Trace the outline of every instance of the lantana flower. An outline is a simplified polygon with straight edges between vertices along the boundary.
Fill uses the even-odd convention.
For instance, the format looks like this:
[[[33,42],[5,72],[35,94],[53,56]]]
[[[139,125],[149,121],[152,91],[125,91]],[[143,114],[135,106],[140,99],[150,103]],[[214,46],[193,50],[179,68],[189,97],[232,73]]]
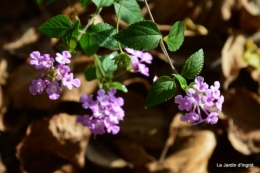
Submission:
[[[139,72],[144,75],[147,76],[149,76],[149,68],[144,64],[142,63],[144,62],[150,65],[153,58],[151,54],[147,52],[143,52],[138,50],[134,50],[129,48],[125,48],[126,52],[130,53],[131,54],[130,57],[132,61],[130,71],[135,72]]]
[[[120,131],[120,127],[118,126],[119,122],[123,120],[124,116],[124,111],[122,108],[124,102],[123,98],[115,96],[116,92],[117,91],[113,88],[109,88],[111,89],[106,93],[106,91],[102,89],[98,90],[96,98],[96,100],[93,99],[93,95],[88,96],[84,93],[80,98],[80,102],[82,103],[82,107],[86,109],[90,109],[92,112],[92,116],[86,114],[82,116],[78,116],[76,121],[80,123],[84,126],[88,127],[90,130],[95,136],[99,134],[109,133],[116,134]]]
[[[73,79],[73,73],[69,73],[70,69],[68,65],[70,62],[69,58],[71,58],[71,54],[67,51],[63,51],[60,55],[60,53],[55,54],[58,56],[55,59],[50,56],[52,55],[46,54],[40,55],[40,52],[36,51],[35,51],[30,54],[31,59],[29,64],[33,66],[37,69],[46,69],[45,73],[41,72],[38,79],[32,81],[32,85],[29,88],[30,93],[34,95],[38,94],[36,93],[42,94],[43,91],[46,87],[46,92],[51,100],[55,100],[59,98],[61,91],[62,91],[61,84],[65,86],[70,90],[71,90],[73,86],[77,88],[79,87],[81,83],[79,79],[77,78]],[[54,64],[58,64],[56,65],[54,67]]]
[[[224,99],[223,95],[220,95],[219,86],[220,88],[220,83],[216,80],[213,85],[209,87],[207,83],[204,82],[204,78],[200,76],[199,76],[195,78],[195,84],[190,88],[186,91],[186,96],[179,95],[175,96],[175,103],[179,104],[178,105],[178,108],[183,111],[187,111],[187,113],[186,113],[180,117],[181,122],[182,121],[186,121],[192,123],[196,125],[200,123],[205,122],[209,124],[216,124],[218,120],[218,114],[221,112]],[[206,116],[202,116],[202,112],[204,115]]]

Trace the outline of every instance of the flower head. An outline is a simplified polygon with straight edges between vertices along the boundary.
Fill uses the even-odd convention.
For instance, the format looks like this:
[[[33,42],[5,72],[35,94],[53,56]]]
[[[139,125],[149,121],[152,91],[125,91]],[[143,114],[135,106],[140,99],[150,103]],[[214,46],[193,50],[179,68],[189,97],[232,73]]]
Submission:
[[[224,101],[224,98],[220,93],[219,89],[220,85],[218,81],[214,82],[214,85],[209,87],[207,86],[209,85],[204,82],[204,78],[200,76],[199,76],[195,78],[195,84],[190,88],[186,91],[187,96],[183,97],[182,95],[177,95],[175,98],[175,103],[179,104],[178,107],[180,110],[184,110],[188,111],[186,114],[181,116],[181,121],[186,121],[194,124],[195,125],[200,123],[205,122],[209,124],[216,124],[218,120],[218,115],[222,108],[222,105]],[[201,112],[202,113],[203,112],[206,116],[206,118],[202,118]],[[215,105],[216,109],[212,109]]]
[[[91,131],[94,135],[101,134],[105,133],[105,131],[108,133],[116,134],[118,133],[120,129],[118,125],[120,120],[121,121],[122,121],[124,117],[124,111],[121,107],[124,103],[123,98],[115,96],[116,92],[117,91],[113,88],[109,88],[111,89],[107,92],[102,89],[98,90],[96,98],[96,100],[93,99],[93,95],[88,96],[84,94],[80,97],[80,102],[82,103],[82,107],[86,109],[90,109],[91,110],[93,114],[90,118],[88,116],[88,123],[87,124],[85,120],[83,124],[83,118],[79,118],[78,122],[81,122],[83,125],[88,126]]]
[[[135,72],[139,72],[144,75],[147,76],[149,76],[149,70],[147,66],[141,62],[144,62],[150,64],[152,60],[152,56],[151,54],[147,52],[143,52],[138,50],[134,50],[129,48],[125,48],[126,52],[127,52],[131,54],[130,57],[132,61],[130,71]]]
[[[45,73],[41,72],[40,73],[39,75],[40,79],[32,81],[32,85],[29,87],[29,91],[34,95],[38,93],[41,94],[46,86],[47,84],[48,88],[47,87],[46,91],[49,95],[49,99],[55,100],[59,98],[59,95],[62,89],[58,86],[58,82],[60,82],[69,89],[72,89],[73,86],[77,88],[82,84],[78,78],[73,79],[73,73],[69,74],[70,70],[70,69],[67,63],[71,63],[69,59],[71,55],[68,51],[64,51],[60,54],[61,53],[57,53],[56,62],[55,62],[54,58],[51,57],[51,55],[47,54],[40,55],[40,52],[36,51],[35,51],[30,54],[31,59],[30,60],[30,65],[34,66],[37,69],[43,68],[47,71]],[[54,68],[54,64],[58,64],[55,66]]]

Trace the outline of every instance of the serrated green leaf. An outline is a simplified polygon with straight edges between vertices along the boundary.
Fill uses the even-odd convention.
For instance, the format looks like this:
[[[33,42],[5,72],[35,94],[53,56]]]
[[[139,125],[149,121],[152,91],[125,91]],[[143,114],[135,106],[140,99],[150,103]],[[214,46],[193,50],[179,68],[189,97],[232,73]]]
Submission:
[[[126,86],[119,82],[113,82],[111,86],[112,87],[118,90],[120,90],[126,93],[127,91],[128,93],[128,88],[127,90]]]
[[[48,36],[52,38],[61,38],[66,32],[70,27],[72,24],[70,20],[67,16],[63,15],[59,15],[50,19],[39,27],[39,30]]]
[[[136,0],[124,0],[124,4],[123,2],[120,15],[120,19],[124,21],[129,24],[131,24],[135,22],[143,20],[143,17],[141,13],[141,10]],[[123,0],[118,0],[118,1],[114,3],[114,7],[117,15],[122,1]]]
[[[82,51],[86,53],[87,56],[90,56],[94,54],[98,51],[99,47],[91,38],[89,35],[90,34],[83,34],[79,41],[79,45],[80,45]]]
[[[164,37],[163,39],[166,43],[169,50],[171,51],[175,51],[179,49],[182,44],[184,40],[184,23],[179,21],[175,23],[172,27],[168,36]]]
[[[186,79],[181,76],[182,75],[177,74],[173,74],[179,82],[181,87],[184,91],[187,91],[188,89],[188,87]]]
[[[176,85],[172,78],[171,78],[167,76],[161,76],[163,77],[159,77],[152,85],[149,91],[146,99],[145,108],[147,108],[164,102],[168,100],[173,97],[176,91]]]
[[[84,73],[85,77],[87,81],[91,81],[97,78],[96,73],[96,69],[97,71],[96,66],[89,66],[85,68]]]
[[[199,75],[202,69],[204,61],[204,54],[202,49],[200,49],[200,50],[196,52],[187,59],[184,66],[183,67],[181,73],[182,76],[188,79],[192,79]]]
[[[117,41],[112,37],[115,33],[116,35],[116,31],[114,27],[106,23],[99,23],[95,25],[93,25],[89,28],[87,32],[91,37],[92,40],[100,46],[103,47],[112,49],[113,48],[118,48],[118,46]]]
[[[80,33],[79,32],[79,20],[76,20],[72,25],[70,28],[70,29],[67,30],[65,34],[62,38],[64,44],[68,46],[72,49],[76,48],[78,40],[77,40]]]
[[[140,21],[131,25],[126,28],[122,30],[117,34],[113,36],[113,37],[121,43],[130,48],[132,48],[136,50],[141,50],[145,51],[153,49],[158,45],[159,41],[162,37],[158,29],[156,24],[154,22],[146,20],[147,21]]]
[[[88,4],[90,0],[81,0],[81,6],[84,7]]]
[[[112,5],[114,1],[115,0],[92,0],[92,1],[97,7],[98,8],[106,7]]]

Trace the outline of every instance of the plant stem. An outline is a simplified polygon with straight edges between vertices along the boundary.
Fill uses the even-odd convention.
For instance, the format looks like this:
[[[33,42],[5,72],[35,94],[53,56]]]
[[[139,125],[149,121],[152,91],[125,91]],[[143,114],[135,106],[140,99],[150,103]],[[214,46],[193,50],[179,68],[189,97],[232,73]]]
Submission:
[[[97,10],[88,23],[80,33],[79,37],[78,35],[78,39],[79,41],[82,36],[86,31],[91,24],[93,24],[95,17],[101,12],[102,8],[98,9]]]
[[[162,52],[163,50],[163,53],[166,57],[169,64],[172,70],[175,74],[178,74],[178,72],[173,65],[169,56],[166,48],[164,44],[162,39],[161,38],[159,42]],[[147,0],[144,0],[146,7],[148,11],[150,17],[153,22],[155,23],[154,19],[150,10],[149,6],[147,2]]]
[[[97,55],[95,53],[94,55],[94,59],[95,63],[99,69],[103,77],[105,78],[105,74],[100,63],[100,60],[99,60]]]
[[[116,28],[116,33],[120,32],[119,31],[119,23],[121,11],[124,1],[125,0],[121,0],[123,1],[121,2],[119,10],[117,15]],[[120,52],[123,53],[123,51],[119,42],[120,41],[117,41]]]
[[[121,72],[116,75],[113,76],[113,78],[116,78],[120,76],[126,72],[128,71],[125,70]]]

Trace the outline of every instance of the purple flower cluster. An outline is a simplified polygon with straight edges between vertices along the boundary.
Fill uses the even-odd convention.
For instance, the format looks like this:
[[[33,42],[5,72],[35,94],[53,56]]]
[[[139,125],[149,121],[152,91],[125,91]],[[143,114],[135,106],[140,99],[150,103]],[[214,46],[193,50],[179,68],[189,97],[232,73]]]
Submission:
[[[179,104],[178,107],[181,110],[185,110],[189,112],[181,116],[181,121],[186,121],[192,123],[196,125],[200,123],[205,122],[209,124],[216,124],[218,120],[218,115],[219,113],[222,109],[222,105],[224,101],[224,97],[220,94],[220,89],[219,91],[220,83],[216,80],[213,85],[209,87],[204,81],[204,77],[199,76],[195,78],[195,83],[192,88],[189,88],[186,93],[187,94],[184,98],[182,95],[177,95],[175,98],[175,103]],[[205,114],[205,117],[202,117],[202,110]]]
[[[130,72],[139,72],[144,75],[147,76],[149,76],[149,70],[147,66],[141,62],[144,62],[150,64],[153,58],[151,54],[147,52],[137,51],[139,50],[134,50],[129,48],[125,48],[126,52],[130,53],[131,54],[130,57],[132,61],[131,66]]]
[[[116,90],[114,88],[110,88],[106,95],[106,91],[102,89],[98,90],[96,100],[93,100],[93,95],[88,96],[84,93],[80,98],[80,102],[82,103],[82,107],[86,109],[90,109],[91,110],[93,115],[91,116],[87,114],[82,116],[78,116],[77,118],[77,122],[81,123],[83,126],[87,126],[90,130],[95,136],[98,134],[103,134],[107,131],[108,133],[117,134],[120,129],[119,125],[118,127],[119,121],[123,120],[124,116],[124,110],[120,107],[123,106],[124,102],[123,98],[119,97],[115,97]]]
[[[47,72],[45,73],[40,73],[39,78],[32,81],[32,85],[29,88],[30,93],[34,95],[38,94],[36,93],[42,94],[45,88],[46,88],[46,92],[51,100],[55,100],[59,98],[62,89],[59,84],[61,84],[65,86],[70,90],[71,90],[73,86],[77,88],[79,87],[81,83],[79,79],[77,78],[73,79],[73,73],[70,73],[70,69],[68,65],[68,63],[70,63],[71,54],[67,51],[63,51],[62,54],[56,52],[56,56],[55,60],[50,56],[52,55],[46,54],[40,55],[40,52],[36,51],[35,51],[30,54],[31,59],[30,60],[30,65],[34,66],[37,69],[43,69]],[[55,62],[57,65],[53,66]]]

